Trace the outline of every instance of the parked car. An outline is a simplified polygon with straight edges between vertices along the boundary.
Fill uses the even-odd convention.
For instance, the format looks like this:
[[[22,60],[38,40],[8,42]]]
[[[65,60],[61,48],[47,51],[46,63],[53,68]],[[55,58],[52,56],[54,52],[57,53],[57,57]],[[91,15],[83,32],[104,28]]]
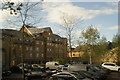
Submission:
[[[102,80],[101,76],[100,76],[96,74],[90,73],[92,72],[84,71],[73,71],[76,72],[84,76],[85,77],[89,78],[93,80]]]
[[[87,71],[89,71],[89,70],[94,72],[98,72],[105,75],[107,73],[99,67],[95,65],[91,65],[93,64],[87,66]]]
[[[32,66],[31,66],[33,69],[38,68],[42,69],[45,68],[37,64],[32,64]]]
[[[102,66],[97,65],[96,67],[97,67],[101,70],[102,70],[108,74],[111,73],[111,70]]]
[[[72,77],[73,80],[91,80],[93,79],[87,78],[85,77],[80,74],[79,74],[75,72],[58,72],[60,73],[53,74],[52,77],[55,76],[53,77],[58,76],[56,77],[61,76],[67,76]],[[66,80],[68,80],[67,78]]]
[[[28,80],[33,80],[40,79],[46,77],[46,73],[45,75],[41,70],[42,69],[37,68],[35,69],[33,69],[29,72],[25,74],[25,79]]]
[[[102,66],[111,70],[112,71],[116,71],[120,72],[120,66],[119,66],[115,63],[110,62],[106,62],[102,64]]]
[[[87,71],[98,76],[101,76],[99,77],[105,79],[107,74],[105,74],[107,73],[96,66],[94,65],[88,65],[87,67]]]
[[[40,80],[44,78],[46,78],[47,74],[46,76],[46,73],[35,73],[33,74],[34,73],[25,75],[25,80]]]
[[[7,76],[9,76],[13,73],[9,70],[3,70],[2,73],[2,77]]]
[[[45,79],[47,80],[79,80],[69,75],[55,75],[57,76],[52,76],[48,78]]]
[[[12,66],[10,69],[11,72],[14,73],[20,73],[21,71],[21,69],[17,66]]]
[[[25,74],[26,73],[30,72],[28,71],[31,70],[31,65],[30,65],[26,63],[21,63],[17,65],[22,73],[23,68],[24,70]]]
[[[60,65],[59,62],[53,62],[55,61],[51,62],[46,62],[46,68],[51,69],[58,69],[64,66],[65,65]]]
[[[30,65],[26,63],[21,63],[17,65],[21,70],[24,66],[25,69],[31,69],[31,65]]]
[[[50,76],[58,72],[55,70],[48,70],[48,69],[44,72],[39,68],[34,68],[36,69],[32,69],[30,72],[25,74],[27,80],[31,80],[40,79],[41,80],[41,77],[42,79]]]

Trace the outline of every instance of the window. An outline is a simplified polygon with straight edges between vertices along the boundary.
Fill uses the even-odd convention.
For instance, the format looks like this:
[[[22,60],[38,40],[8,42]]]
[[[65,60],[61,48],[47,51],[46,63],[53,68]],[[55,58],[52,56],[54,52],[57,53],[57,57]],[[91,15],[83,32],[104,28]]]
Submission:
[[[105,64],[103,65],[110,66],[115,66],[115,64]]]
[[[39,37],[39,35],[35,35],[38,37]]]
[[[49,43],[50,46],[53,44]]]
[[[19,40],[22,41],[21,37]]]
[[[27,39],[26,41],[28,42],[30,40]]]
[[[44,45],[43,41],[41,44],[42,45]]]
[[[32,57],[32,53],[30,53],[30,57]]]
[[[51,49],[48,50],[51,51]]]
[[[59,45],[56,44],[55,46],[57,47]]]
[[[42,52],[41,57],[44,57],[44,54]]]
[[[21,44],[19,47],[22,48]]]
[[[33,50],[33,47],[30,47],[30,50]]]
[[[27,45],[26,49],[28,52],[29,49]]]
[[[48,43],[46,44],[51,46],[52,44],[53,43]]]
[[[55,39],[56,42],[58,39]]]
[[[75,54],[72,55],[75,56]]]
[[[46,44],[49,45],[49,43]]]
[[[37,46],[36,51],[39,51],[39,48]]]
[[[36,44],[39,44],[39,41],[36,41]]]
[[[49,37],[47,37],[47,40],[49,40]]]
[[[46,50],[49,51],[49,48]]]
[[[36,57],[39,57],[39,53],[38,54],[37,52]]]
[[[54,64],[57,66],[60,64],[56,63]]]

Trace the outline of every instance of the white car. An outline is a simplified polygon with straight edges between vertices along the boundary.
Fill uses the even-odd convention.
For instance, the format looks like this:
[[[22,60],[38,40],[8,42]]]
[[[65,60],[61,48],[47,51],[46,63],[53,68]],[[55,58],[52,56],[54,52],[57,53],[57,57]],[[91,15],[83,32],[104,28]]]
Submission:
[[[113,71],[117,71],[120,72],[120,66],[119,66],[115,63],[110,62],[106,62],[102,64],[102,66],[109,69]]]
[[[40,68],[42,69],[45,68],[37,64],[32,64],[32,68],[35,69],[36,68]]]
[[[59,62],[53,62],[55,61],[51,62],[46,62],[46,68],[53,69],[59,70],[58,69],[63,67],[65,65],[60,65]]]

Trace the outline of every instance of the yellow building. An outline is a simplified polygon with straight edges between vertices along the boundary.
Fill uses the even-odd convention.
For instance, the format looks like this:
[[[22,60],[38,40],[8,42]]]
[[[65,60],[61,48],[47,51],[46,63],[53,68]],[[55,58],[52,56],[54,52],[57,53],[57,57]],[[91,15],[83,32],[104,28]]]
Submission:
[[[73,51],[72,53],[72,57],[76,58],[74,57],[78,58],[76,57],[80,57],[85,53],[81,51],[82,52],[77,51]],[[68,57],[71,57],[71,53],[68,53]]]

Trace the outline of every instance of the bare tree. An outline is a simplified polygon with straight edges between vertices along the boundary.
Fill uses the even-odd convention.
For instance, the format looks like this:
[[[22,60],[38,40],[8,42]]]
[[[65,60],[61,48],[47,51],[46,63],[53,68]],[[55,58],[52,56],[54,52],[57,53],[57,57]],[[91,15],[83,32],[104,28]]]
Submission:
[[[79,20],[76,16],[65,14],[61,16],[61,25],[60,26],[65,30],[67,38],[68,38],[69,54],[70,53],[71,58],[70,58],[72,62],[72,44],[73,32],[75,28],[76,27],[77,27],[79,23],[81,23],[82,20],[79,18]]]
[[[41,10],[42,10],[40,6],[38,5],[41,5],[41,2],[30,2],[30,0],[26,0],[25,2],[12,2],[9,0],[4,0],[2,7],[3,10],[8,10],[9,11],[11,15],[17,15],[12,19],[11,19],[9,23],[12,24],[16,25],[17,23],[17,27],[20,27],[26,25],[32,26],[38,23],[39,23],[42,18],[40,16],[40,18],[37,16],[41,15],[37,13],[36,10],[37,12],[38,10],[40,14],[40,9]],[[25,79],[24,72],[24,56],[23,51],[22,53],[21,61],[22,63],[22,68],[23,66],[22,70],[23,76],[22,74],[23,80]],[[24,44],[22,44],[22,51],[24,50]],[[22,36],[24,42],[24,32],[23,34],[23,38]]]
[[[4,0],[2,7],[3,10],[9,10],[10,14],[13,15],[17,15],[12,17],[14,18],[12,18],[12,19],[7,21],[7,22],[16,26],[31,25],[32,26],[37,24],[40,23],[40,22],[42,18],[43,17],[39,17],[41,10],[42,10],[41,5],[42,2],[41,1],[39,2],[30,2],[30,0],[25,0],[25,2],[12,2],[9,0]]]

